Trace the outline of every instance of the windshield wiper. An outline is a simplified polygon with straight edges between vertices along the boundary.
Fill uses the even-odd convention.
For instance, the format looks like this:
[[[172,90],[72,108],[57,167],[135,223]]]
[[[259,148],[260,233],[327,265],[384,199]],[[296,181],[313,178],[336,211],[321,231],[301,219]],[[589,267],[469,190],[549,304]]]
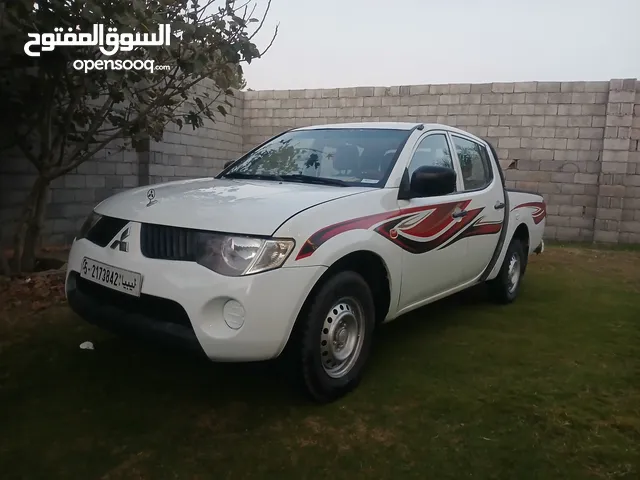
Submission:
[[[341,180],[323,177],[317,177],[309,175],[297,174],[286,174],[280,176],[283,181],[289,181],[305,183],[325,185],[340,186],[346,187],[350,185],[348,183]]]
[[[237,178],[250,179],[271,180],[283,182],[287,181],[314,184],[338,186],[349,186],[349,184],[341,180],[322,177],[317,177],[309,175],[297,174],[287,174],[283,175],[271,174],[246,173],[240,172],[232,172],[225,175],[223,178]]]
[[[241,172],[232,172],[225,175],[224,174],[224,178],[245,178],[250,179],[252,178],[257,179],[264,180],[285,181],[280,175],[272,174],[243,173]]]

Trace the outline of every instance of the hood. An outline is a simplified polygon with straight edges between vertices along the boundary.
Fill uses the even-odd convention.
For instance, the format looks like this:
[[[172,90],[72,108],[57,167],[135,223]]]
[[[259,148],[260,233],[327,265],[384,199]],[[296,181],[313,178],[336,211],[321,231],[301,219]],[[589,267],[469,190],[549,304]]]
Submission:
[[[271,181],[204,178],[156,184],[129,190],[115,195],[101,202],[94,210],[99,214],[133,221],[231,233],[262,235],[270,235],[288,218],[305,209],[335,199],[372,190],[366,187],[342,187]],[[153,189],[154,196],[148,194]]]

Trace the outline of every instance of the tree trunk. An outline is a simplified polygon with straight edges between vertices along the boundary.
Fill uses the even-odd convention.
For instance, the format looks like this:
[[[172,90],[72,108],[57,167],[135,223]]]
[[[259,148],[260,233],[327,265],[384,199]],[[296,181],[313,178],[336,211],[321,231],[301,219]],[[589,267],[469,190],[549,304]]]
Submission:
[[[5,256],[4,251],[0,253],[0,275],[2,275],[9,276],[11,272],[7,259]]]
[[[11,271],[7,259],[5,255],[5,250],[4,245],[2,241],[3,235],[3,228],[0,223],[0,275],[10,276]]]
[[[50,184],[50,180],[41,175],[39,175],[34,183],[30,192],[24,204],[23,210],[15,230],[13,256],[13,269],[15,273],[20,273],[34,270],[36,257],[36,249],[45,215],[47,203],[47,196]]]

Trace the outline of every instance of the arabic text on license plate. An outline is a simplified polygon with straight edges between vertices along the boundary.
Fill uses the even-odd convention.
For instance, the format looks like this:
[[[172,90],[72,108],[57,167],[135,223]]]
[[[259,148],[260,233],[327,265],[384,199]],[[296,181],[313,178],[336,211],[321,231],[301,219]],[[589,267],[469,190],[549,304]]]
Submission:
[[[140,296],[142,278],[141,274],[108,265],[86,257],[82,260],[80,275],[83,278],[115,290],[124,293],[136,296]]]

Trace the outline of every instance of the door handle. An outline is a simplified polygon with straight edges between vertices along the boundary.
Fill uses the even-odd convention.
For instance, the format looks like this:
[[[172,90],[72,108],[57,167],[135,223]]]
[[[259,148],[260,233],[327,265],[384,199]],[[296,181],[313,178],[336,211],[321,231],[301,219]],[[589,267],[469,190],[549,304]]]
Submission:
[[[500,201],[497,201],[494,206],[494,209],[499,210],[504,208],[505,207],[505,203]]]
[[[452,218],[461,218],[467,215],[469,211],[463,210],[452,214]]]

